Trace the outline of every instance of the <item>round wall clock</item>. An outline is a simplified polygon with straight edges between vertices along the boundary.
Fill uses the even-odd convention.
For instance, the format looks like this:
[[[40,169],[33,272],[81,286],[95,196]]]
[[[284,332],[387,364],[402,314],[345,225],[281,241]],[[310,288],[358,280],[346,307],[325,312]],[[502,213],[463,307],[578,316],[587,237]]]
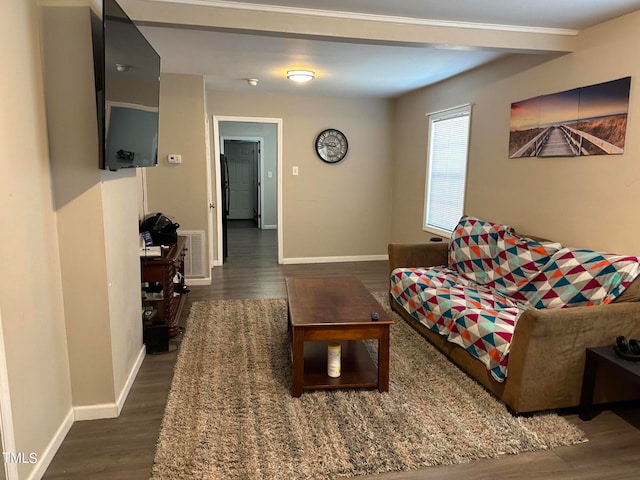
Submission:
[[[320,133],[316,139],[315,146],[316,152],[320,159],[328,163],[336,163],[341,161],[346,156],[348,149],[348,142],[346,136],[341,131],[334,129],[326,129]]]

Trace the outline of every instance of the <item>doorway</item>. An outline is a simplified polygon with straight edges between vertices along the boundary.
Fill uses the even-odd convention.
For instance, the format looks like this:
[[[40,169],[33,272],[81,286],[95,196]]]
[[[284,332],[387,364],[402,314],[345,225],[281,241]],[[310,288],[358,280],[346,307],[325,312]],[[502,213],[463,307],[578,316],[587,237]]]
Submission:
[[[228,189],[228,203],[227,220],[251,220],[256,228],[262,228],[260,220],[261,216],[260,207],[260,176],[259,171],[261,142],[229,139],[223,137],[223,153],[226,164],[226,184],[223,179],[222,186]]]
[[[250,265],[282,263],[282,202],[281,169],[282,161],[282,119],[242,117],[223,117],[213,115],[214,160],[212,167],[215,171],[212,188],[215,193],[215,225],[215,254],[214,266],[227,265]]]

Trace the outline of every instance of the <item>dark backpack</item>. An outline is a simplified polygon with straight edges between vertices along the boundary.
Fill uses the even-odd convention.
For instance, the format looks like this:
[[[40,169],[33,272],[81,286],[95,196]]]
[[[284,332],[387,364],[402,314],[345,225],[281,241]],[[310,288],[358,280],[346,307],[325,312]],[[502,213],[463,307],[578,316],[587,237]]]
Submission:
[[[140,226],[140,232],[148,231],[151,235],[154,245],[167,245],[177,243],[177,229],[181,226],[177,223],[175,223],[168,217],[161,213],[156,213],[148,216],[143,220]]]

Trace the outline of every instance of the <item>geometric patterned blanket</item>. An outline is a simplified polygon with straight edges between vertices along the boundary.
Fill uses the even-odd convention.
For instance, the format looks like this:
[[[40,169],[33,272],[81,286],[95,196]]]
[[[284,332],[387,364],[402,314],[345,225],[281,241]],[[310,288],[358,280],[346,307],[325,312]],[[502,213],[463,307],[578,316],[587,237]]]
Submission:
[[[518,236],[510,226],[494,224],[471,217],[463,217],[455,229],[449,242],[448,265],[423,268],[401,268],[393,271],[391,277],[391,294],[413,317],[427,327],[464,348],[483,363],[497,381],[503,382],[507,375],[509,350],[518,318],[528,308],[560,308],[606,304],[616,299],[640,273],[640,261],[638,257],[607,254],[589,250],[564,248],[560,243],[540,242]]]
[[[497,381],[503,381],[506,377],[508,355],[515,325],[522,310],[514,301],[482,285],[460,283],[449,283],[456,274],[443,267],[430,268],[397,268],[391,274],[391,294],[410,315],[426,327],[464,348],[481,361]]]
[[[552,261],[525,285],[512,295],[515,300],[523,302],[533,308],[562,308],[576,306],[590,306],[610,303],[622,293],[640,273],[639,257],[608,254],[582,249],[562,248],[552,257]]]

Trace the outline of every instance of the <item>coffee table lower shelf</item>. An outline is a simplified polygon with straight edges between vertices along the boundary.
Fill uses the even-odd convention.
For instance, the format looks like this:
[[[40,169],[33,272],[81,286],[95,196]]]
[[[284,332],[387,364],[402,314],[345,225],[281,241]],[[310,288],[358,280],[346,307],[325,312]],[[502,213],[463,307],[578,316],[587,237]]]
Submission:
[[[304,365],[303,390],[342,388],[355,388],[378,387],[378,369],[371,357],[368,350],[363,341],[351,340],[331,343],[341,343],[341,376],[334,378],[327,375],[327,349],[329,341],[307,341],[304,345]]]

